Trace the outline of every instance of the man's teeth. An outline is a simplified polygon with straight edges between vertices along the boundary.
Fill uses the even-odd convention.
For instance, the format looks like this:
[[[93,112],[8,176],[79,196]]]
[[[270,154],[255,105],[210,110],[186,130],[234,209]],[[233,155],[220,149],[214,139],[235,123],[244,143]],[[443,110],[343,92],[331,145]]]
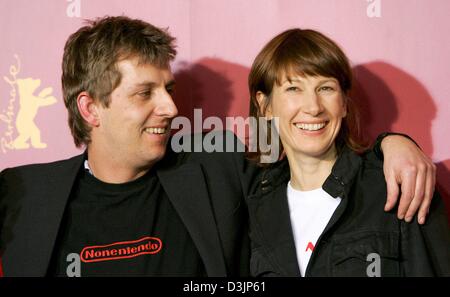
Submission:
[[[305,130],[314,131],[322,129],[326,124],[326,123],[313,124],[299,123],[300,124],[296,124],[296,127],[300,129]]]
[[[145,132],[153,134],[162,134],[166,133],[167,129],[165,128],[147,128],[146,127]]]

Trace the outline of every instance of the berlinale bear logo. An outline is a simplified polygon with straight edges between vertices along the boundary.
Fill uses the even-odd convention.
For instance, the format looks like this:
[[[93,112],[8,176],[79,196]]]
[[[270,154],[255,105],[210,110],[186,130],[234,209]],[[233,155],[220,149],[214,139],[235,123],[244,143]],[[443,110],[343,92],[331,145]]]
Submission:
[[[41,84],[40,79],[26,78],[17,78],[20,71],[20,62],[19,58],[16,54],[17,66],[13,64],[10,68],[9,77],[4,76],[4,80],[10,85],[9,99],[7,109],[0,112],[0,121],[6,123],[6,130],[0,139],[1,149],[5,154],[7,150],[21,150],[31,148],[29,147],[40,149],[48,147],[45,143],[41,141],[41,132],[35,122],[35,118],[38,112],[41,107],[49,106],[54,104],[58,101],[52,94],[53,91],[51,87],[44,88],[37,94],[35,94]]]

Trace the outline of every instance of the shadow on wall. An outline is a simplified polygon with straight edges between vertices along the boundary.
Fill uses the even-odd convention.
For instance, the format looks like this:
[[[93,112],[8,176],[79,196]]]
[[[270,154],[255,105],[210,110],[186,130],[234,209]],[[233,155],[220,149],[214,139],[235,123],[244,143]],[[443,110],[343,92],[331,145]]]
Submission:
[[[432,122],[436,115],[436,108],[433,99],[423,85],[412,76],[392,65],[382,62],[375,62],[356,66],[353,70],[355,78],[354,96],[361,103],[363,112],[362,123],[362,127],[372,140],[379,134],[385,131],[392,131],[401,132],[410,135],[420,144],[422,149],[426,154],[431,156],[433,152],[432,144],[431,129]]]
[[[225,123],[226,116],[247,116],[248,112],[248,102],[247,79],[249,71],[247,67],[213,58],[204,58],[191,65],[183,64],[180,69],[175,73],[176,87],[174,98],[175,102],[179,108],[179,114],[193,120],[193,108],[201,108],[203,118],[211,116],[219,117]]]
[[[413,137],[420,145],[423,151],[430,157],[433,153],[431,130],[433,121],[436,115],[436,107],[433,99],[423,85],[411,75],[396,67],[387,63],[378,61],[354,66],[355,86],[351,96],[356,100],[361,111],[362,127],[369,140],[373,140],[379,134],[386,131],[392,131],[405,133]],[[177,85],[174,99],[179,109],[179,114],[193,120],[193,108],[202,108],[204,118],[210,116],[218,116],[224,121],[226,116],[248,116],[249,104],[249,98],[247,86],[247,77],[250,70],[248,67],[214,58],[204,58],[193,64],[183,65],[175,74]],[[437,174],[438,188],[447,206],[447,211],[450,216],[450,159],[437,163]]]
[[[424,86],[416,79],[409,74],[394,66],[383,62],[376,61],[354,67],[355,85],[352,96],[360,101],[362,113],[362,126],[365,133],[372,139],[382,132],[389,131],[401,132],[409,135],[415,139],[427,155],[433,156],[432,124],[437,112],[433,99]],[[450,216],[450,159],[437,163],[437,188],[446,204],[447,212]]]

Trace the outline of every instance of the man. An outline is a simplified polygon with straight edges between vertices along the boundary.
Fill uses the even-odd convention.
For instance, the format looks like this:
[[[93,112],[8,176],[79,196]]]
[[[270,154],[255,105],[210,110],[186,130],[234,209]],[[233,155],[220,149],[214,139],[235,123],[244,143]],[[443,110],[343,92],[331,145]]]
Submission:
[[[64,50],[62,82],[65,103],[69,113],[69,124],[76,146],[86,146],[85,153],[67,160],[47,164],[31,165],[4,170],[0,177],[0,248],[4,274],[8,276],[46,276],[148,275],[171,276],[235,276],[248,274],[249,250],[247,234],[247,215],[243,198],[247,193],[250,182],[259,171],[245,161],[243,153],[175,153],[167,146],[172,119],[178,114],[171,95],[175,83],[169,64],[175,58],[174,39],[168,33],[145,22],[124,17],[108,17],[90,23],[69,37]],[[431,164],[410,140],[399,136],[390,136],[383,141],[390,196],[387,208],[392,208],[398,193],[397,181],[402,183],[402,195],[398,216],[410,218],[420,206],[419,218],[422,218],[428,207],[434,183],[434,170]],[[234,136],[225,132],[225,142],[234,140]],[[420,167],[426,168],[415,175],[409,174]]]

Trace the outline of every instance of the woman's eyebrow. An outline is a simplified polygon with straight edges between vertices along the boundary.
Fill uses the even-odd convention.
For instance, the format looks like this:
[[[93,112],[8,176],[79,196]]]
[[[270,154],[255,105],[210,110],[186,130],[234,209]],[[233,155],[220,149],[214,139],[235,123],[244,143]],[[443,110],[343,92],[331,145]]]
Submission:
[[[337,80],[333,78],[329,78],[321,80],[317,83],[321,84],[329,82],[337,83]]]

